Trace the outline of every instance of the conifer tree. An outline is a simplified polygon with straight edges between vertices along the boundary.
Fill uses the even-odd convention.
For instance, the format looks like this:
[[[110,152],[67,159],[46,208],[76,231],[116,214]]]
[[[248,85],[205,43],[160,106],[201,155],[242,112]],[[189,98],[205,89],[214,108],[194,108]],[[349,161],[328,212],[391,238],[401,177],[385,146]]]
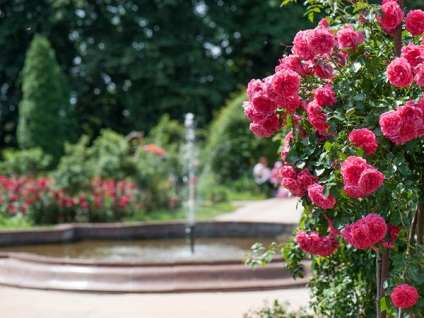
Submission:
[[[65,141],[75,141],[75,121],[70,103],[70,89],[65,75],[61,69],[56,59],[55,53],[47,38],[37,34],[32,41],[26,56],[25,63],[22,75],[22,87],[23,97],[19,105],[19,118],[17,130],[17,137],[20,149],[26,149],[34,147],[41,147],[45,153],[51,154],[56,164],[63,153],[63,146]]]

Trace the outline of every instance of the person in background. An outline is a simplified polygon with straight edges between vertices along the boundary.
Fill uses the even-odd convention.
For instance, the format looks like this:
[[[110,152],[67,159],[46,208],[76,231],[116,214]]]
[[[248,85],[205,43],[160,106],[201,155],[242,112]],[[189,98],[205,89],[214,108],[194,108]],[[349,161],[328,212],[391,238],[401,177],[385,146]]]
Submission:
[[[288,197],[289,191],[282,186],[281,185],[282,178],[280,174],[280,169],[283,165],[284,164],[280,161],[276,161],[274,164],[274,168],[271,170],[270,175],[270,183],[272,184],[273,188],[273,196],[277,198],[284,198]]]
[[[282,178],[279,172],[279,171],[283,164],[281,161],[276,161],[270,173],[270,177],[269,182],[271,183],[273,190],[273,196],[275,197],[277,196],[281,181],[282,181]]]
[[[271,190],[272,186],[270,182],[269,181],[271,173],[270,169],[268,167],[268,160],[264,157],[260,157],[257,164],[254,166],[253,170],[253,174],[255,182],[262,188],[266,191],[268,192]]]

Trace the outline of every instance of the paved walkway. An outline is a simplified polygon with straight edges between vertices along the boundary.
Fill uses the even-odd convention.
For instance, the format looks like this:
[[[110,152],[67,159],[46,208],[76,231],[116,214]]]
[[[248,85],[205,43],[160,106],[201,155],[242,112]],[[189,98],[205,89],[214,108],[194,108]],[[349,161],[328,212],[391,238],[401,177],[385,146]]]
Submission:
[[[46,291],[22,289],[0,286],[0,317],[23,318],[161,318],[241,318],[251,307],[261,307],[266,299],[270,304],[275,299],[282,301],[289,301],[292,307],[307,306],[308,300],[308,290],[304,288],[280,290],[232,292],[225,293],[219,292],[168,294],[102,294]],[[218,217],[219,220],[231,220],[281,222],[295,223],[299,221],[300,211],[296,207],[296,199],[290,198],[283,199],[271,199],[258,202],[247,203],[234,212]]]

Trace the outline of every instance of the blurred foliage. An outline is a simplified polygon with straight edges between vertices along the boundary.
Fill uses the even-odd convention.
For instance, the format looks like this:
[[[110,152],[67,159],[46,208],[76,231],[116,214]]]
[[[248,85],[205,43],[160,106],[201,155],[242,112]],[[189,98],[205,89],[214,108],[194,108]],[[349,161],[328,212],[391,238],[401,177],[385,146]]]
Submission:
[[[32,149],[23,150],[7,149],[2,152],[3,161],[0,161],[0,174],[10,177],[18,177],[28,175],[43,174],[50,165],[51,159],[51,155],[45,154],[41,148],[30,148]]]
[[[2,0],[0,7],[0,44],[2,55],[0,62],[0,145],[16,146],[15,134],[18,115],[18,104],[22,98],[20,73],[24,65],[25,54],[35,34],[45,35],[52,44],[60,64],[70,83],[72,94],[72,104],[75,108],[79,130],[78,136],[85,134],[95,139],[102,128],[109,128],[124,135],[133,129],[146,132],[153,128],[164,113],[168,113],[171,119],[182,121],[182,113],[191,112],[195,114],[200,127],[205,127],[212,118],[213,112],[223,104],[229,93],[251,78],[260,76],[271,69],[290,43],[296,31],[309,25],[303,16],[302,6],[296,4],[284,10],[279,7],[279,0],[263,1],[259,0],[189,1],[162,0],[158,1],[108,0],[85,1],[75,0]]]
[[[26,149],[36,147],[41,147],[48,154],[52,155],[53,163],[57,163],[60,157],[63,153],[63,145],[65,141],[74,141],[76,132],[75,129],[75,123],[69,104],[70,92],[66,77],[57,63],[55,54],[46,37],[36,35],[33,39],[25,60],[25,65],[23,71],[23,81],[22,86],[23,94],[23,98],[19,106],[19,119],[17,131],[17,137],[20,148]]]
[[[255,136],[249,129],[249,121],[242,110],[242,105],[243,101],[247,100],[245,93],[239,93],[238,95],[234,95],[227,105],[220,110],[211,124],[201,160],[204,166],[204,170],[206,174],[211,174],[215,182],[219,184],[225,182],[233,182],[245,175],[246,171],[251,171],[258,158],[262,156],[268,157],[270,161],[278,159],[278,155],[277,150],[280,142]]]
[[[270,304],[266,300],[262,307],[257,308],[253,308],[243,315],[243,318],[312,318],[315,316],[310,315],[305,308],[300,308],[295,311],[289,310],[290,304],[287,302],[281,302],[276,299]]]

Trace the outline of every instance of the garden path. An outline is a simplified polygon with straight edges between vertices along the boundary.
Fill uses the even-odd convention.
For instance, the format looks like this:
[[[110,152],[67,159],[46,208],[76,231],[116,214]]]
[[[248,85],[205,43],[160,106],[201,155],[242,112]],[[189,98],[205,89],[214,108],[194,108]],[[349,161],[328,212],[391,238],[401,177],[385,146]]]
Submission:
[[[22,318],[151,318],[241,318],[251,307],[261,307],[266,299],[270,304],[275,299],[282,301],[289,301],[293,308],[307,305],[309,297],[307,288],[299,288],[280,290],[232,292],[183,293],[171,294],[104,294],[63,292],[22,289],[0,286],[0,317]],[[270,199],[262,201],[248,202],[238,202],[242,205],[234,212],[217,217],[218,220],[282,222],[294,223],[299,221],[300,211],[296,207],[296,199],[292,198]]]

